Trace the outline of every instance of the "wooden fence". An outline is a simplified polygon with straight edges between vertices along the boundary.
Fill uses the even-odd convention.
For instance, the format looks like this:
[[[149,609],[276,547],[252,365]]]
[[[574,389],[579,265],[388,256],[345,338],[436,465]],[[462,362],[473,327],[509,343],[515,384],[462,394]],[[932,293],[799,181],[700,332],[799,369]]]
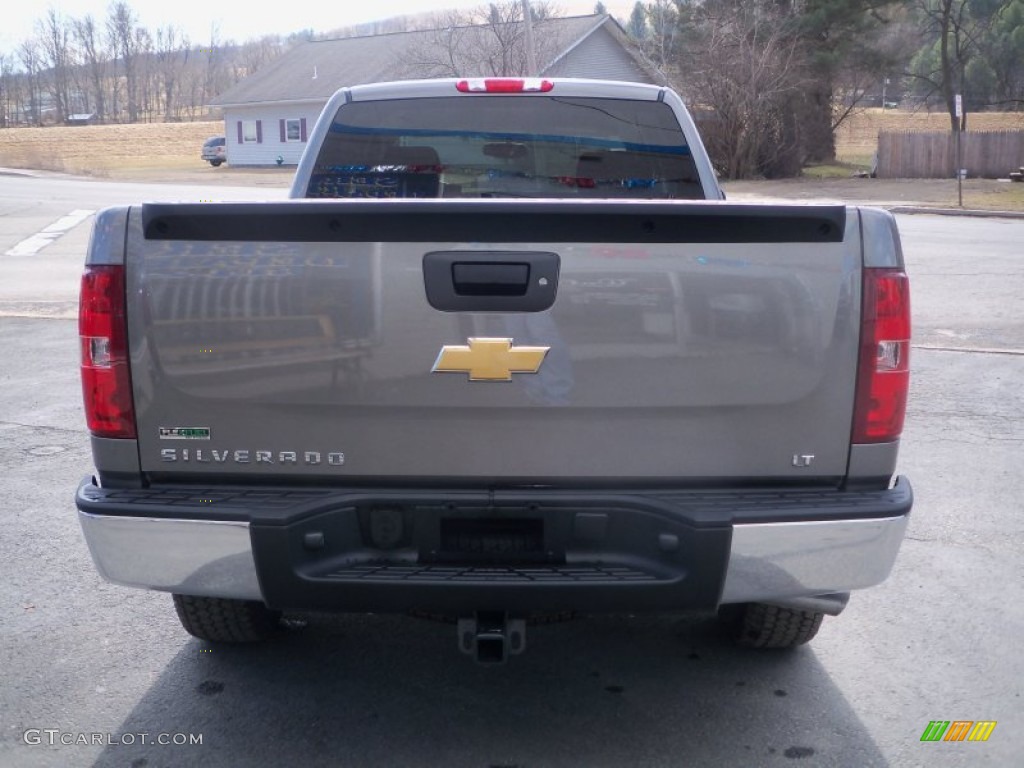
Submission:
[[[878,138],[878,157],[877,174],[879,178],[956,178],[956,142],[951,132],[914,132],[880,131]],[[962,134],[962,159],[960,167],[967,170],[968,177],[1004,178],[1024,165],[1024,131],[993,131],[977,132],[967,131]]]

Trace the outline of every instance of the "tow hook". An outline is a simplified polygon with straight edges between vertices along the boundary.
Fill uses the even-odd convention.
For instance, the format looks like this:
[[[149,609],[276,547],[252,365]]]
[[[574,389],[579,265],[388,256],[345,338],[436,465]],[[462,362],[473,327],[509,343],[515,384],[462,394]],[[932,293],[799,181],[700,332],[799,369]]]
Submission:
[[[510,655],[520,655],[525,649],[525,632],[526,624],[524,619],[512,619],[503,611],[479,611],[469,618],[458,618],[457,629],[459,648],[464,653],[474,656],[477,662],[483,665],[492,665],[505,663]]]

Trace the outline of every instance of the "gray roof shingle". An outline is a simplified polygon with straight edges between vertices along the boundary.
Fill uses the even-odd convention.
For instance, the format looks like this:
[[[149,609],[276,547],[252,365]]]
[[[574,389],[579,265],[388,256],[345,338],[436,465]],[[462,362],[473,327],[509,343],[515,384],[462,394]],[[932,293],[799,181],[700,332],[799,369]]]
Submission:
[[[486,25],[312,41],[298,46],[232,87],[211,102],[211,106],[234,106],[307,101],[325,101],[339,88],[374,82],[450,76],[490,76],[501,62],[483,62],[489,52],[494,56],[493,34]],[[534,23],[534,34],[542,73],[569,50],[606,24],[618,26],[610,16],[591,15],[546,20]],[[511,34],[520,34],[518,22],[506,30]],[[513,60],[511,67],[522,66]],[[619,43],[625,38],[615,35]]]

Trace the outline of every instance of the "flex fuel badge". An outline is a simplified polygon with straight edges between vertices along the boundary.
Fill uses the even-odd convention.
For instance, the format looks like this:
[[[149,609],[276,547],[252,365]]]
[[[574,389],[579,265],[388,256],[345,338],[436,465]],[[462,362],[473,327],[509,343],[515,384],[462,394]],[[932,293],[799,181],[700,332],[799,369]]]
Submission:
[[[159,427],[159,438],[162,440],[210,440],[211,436],[211,432],[210,428],[202,427]]]

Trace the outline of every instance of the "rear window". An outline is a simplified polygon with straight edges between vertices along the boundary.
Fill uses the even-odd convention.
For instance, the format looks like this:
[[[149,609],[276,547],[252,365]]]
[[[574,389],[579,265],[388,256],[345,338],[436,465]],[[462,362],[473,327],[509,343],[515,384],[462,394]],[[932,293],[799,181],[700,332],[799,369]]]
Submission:
[[[204,148],[211,148],[219,146],[224,146],[226,141],[225,137],[214,137],[207,140],[204,144]]]
[[[550,198],[587,197],[657,199],[702,199],[704,195],[687,143],[670,107],[659,102],[591,98],[477,96],[346,103],[338,110],[317,159],[306,196],[316,198]]]

